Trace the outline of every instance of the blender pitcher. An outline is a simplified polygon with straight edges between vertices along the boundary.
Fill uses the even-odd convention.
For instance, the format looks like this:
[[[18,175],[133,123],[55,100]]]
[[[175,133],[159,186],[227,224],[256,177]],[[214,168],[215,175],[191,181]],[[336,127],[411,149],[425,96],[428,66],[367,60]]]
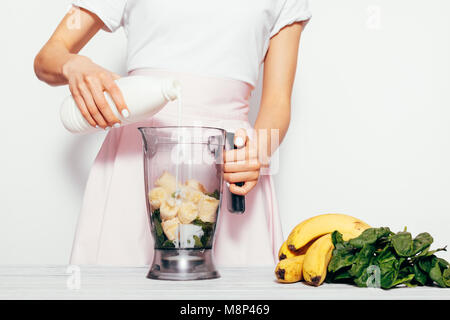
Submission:
[[[147,277],[154,279],[177,280],[191,280],[217,278],[219,274],[214,265],[212,249],[217,219],[221,204],[223,173],[223,155],[225,144],[225,130],[208,127],[174,127],[142,127],[138,128],[143,137],[145,194],[150,225],[154,242],[154,256],[153,263]]]

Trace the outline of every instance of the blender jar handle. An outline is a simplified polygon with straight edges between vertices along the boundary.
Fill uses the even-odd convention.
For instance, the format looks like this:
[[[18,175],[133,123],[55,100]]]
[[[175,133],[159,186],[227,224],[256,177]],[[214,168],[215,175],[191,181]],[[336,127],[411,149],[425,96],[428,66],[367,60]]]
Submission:
[[[243,214],[245,211],[245,196],[233,194],[229,189],[230,188],[226,188],[228,193],[228,200],[227,207],[228,211],[234,214]],[[228,150],[237,149],[237,148],[234,144],[234,133],[230,132],[226,132],[226,145]],[[244,184],[243,182],[239,182],[235,184],[238,186],[243,186]]]

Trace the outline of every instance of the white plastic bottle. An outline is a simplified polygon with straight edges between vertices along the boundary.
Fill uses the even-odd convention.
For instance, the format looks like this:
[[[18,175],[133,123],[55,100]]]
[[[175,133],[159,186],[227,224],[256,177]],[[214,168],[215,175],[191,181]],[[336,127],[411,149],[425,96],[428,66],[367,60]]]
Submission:
[[[125,118],[119,113],[112,99],[106,91],[105,96],[108,103],[116,117],[121,120],[122,125],[133,123],[147,119],[161,110],[168,102],[179,98],[181,86],[177,80],[167,79],[158,79],[147,76],[131,76],[121,78],[115,81],[121,91],[129,111],[129,117]],[[102,130],[101,128],[93,128],[82,115],[72,96],[68,96],[63,102],[61,106],[60,113],[61,120],[65,128],[73,133],[89,133]]]

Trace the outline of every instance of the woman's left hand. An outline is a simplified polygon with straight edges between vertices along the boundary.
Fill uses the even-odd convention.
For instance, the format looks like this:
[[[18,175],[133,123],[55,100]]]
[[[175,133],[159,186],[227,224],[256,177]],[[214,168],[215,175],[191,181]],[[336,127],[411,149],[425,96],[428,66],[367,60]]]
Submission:
[[[233,150],[229,150],[224,153],[224,178],[229,184],[230,191],[234,194],[241,195],[245,195],[256,186],[259,177],[261,164],[258,159],[258,151],[256,141],[250,140],[245,129],[239,129],[235,131],[234,143],[237,149]],[[244,182],[244,186],[236,186],[240,182]]]

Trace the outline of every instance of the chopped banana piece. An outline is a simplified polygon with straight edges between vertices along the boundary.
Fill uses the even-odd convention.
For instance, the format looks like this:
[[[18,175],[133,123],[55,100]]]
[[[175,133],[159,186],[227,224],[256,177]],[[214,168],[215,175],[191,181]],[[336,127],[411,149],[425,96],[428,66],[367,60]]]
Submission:
[[[155,181],[155,185],[161,187],[162,187],[170,194],[171,194],[176,191],[177,187],[176,183],[176,179],[173,175],[166,171],[164,171],[162,175]]]
[[[199,215],[198,215],[201,220],[205,222],[215,222],[216,220],[217,209],[219,205],[219,200],[216,199],[212,197],[205,195],[204,195],[202,200],[200,201],[199,206]]]
[[[181,187],[181,193],[180,191],[181,197],[182,199],[186,201],[193,202],[194,204],[198,204],[202,199],[204,195],[201,191],[198,191],[198,190],[188,186],[185,186]]]
[[[172,198],[168,198],[166,201],[169,206],[173,207],[177,205],[178,203],[179,205],[179,203],[178,199]]]
[[[167,236],[168,240],[170,240],[172,241],[176,239],[178,234],[178,227],[180,223],[179,219],[175,217],[175,218],[168,220],[162,222],[161,225],[166,236]]]
[[[171,198],[166,200],[161,204],[160,209],[160,215],[162,220],[169,220],[174,218],[177,216],[179,209],[175,200],[176,199]]]
[[[197,218],[198,214],[198,206],[191,202],[183,202],[180,207],[178,214],[178,218],[182,224],[188,224],[190,223]]]
[[[160,208],[161,204],[166,200],[169,194],[168,193],[165,188],[159,187],[154,187],[149,193],[149,200],[151,205],[153,209],[157,209]]]
[[[192,188],[197,190],[203,193],[207,193],[207,191],[205,187],[198,181],[194,179],[190,179],[185,182],[185,185]]]

